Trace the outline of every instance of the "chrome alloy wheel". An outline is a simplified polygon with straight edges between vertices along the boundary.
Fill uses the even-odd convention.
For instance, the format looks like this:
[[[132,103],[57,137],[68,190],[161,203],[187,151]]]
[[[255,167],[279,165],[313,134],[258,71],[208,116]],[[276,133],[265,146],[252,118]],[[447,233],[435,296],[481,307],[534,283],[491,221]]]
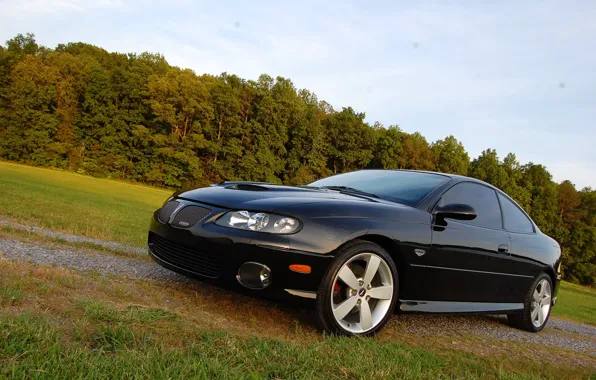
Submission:
[[[546,279],[542,279],[537,285],[533,293],[532,299],[531,310],[531,317],[532,323],[535,327],[539,327],[543,325],[545,321],[549,314],[551,306],[551,285]]]
[[[369,331],[381,322],[389,311],[394,292],[394,282],[390,267],[384,259],[374,253],[360,253],[350,258],[339,270],[333,282],[333,291],[331,297],[331,307],[335,321],[346,331],[359,334]]]

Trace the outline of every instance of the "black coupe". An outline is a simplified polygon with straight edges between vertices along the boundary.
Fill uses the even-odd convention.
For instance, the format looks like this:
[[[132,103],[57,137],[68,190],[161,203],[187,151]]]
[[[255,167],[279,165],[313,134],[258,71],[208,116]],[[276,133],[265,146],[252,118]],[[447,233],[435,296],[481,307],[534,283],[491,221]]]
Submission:
[[[560,278],[561,251],[556,241],[542,233],[524,211],[505,193],[479,180],[460,176],[418,171],[365,170],[332,176],[307,185],[294,187],[252,182],[228,182],[176,194],[154,213],[148,239],[149,253],[157,263],[176,272],[264,295],[313,299],[317,317],[323,329],[333,334],[352,335],[369,335],[378,332],[396,309],[405,312],[506,314],[511,325],[533,332],[540,331],[548,321],[551,306],[555,304]]]

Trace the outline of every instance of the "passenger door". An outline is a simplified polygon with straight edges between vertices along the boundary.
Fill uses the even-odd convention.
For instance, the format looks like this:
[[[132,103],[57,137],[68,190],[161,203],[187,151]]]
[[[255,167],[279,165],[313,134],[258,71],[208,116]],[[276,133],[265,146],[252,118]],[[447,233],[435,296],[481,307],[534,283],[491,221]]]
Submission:
[[[473,207],[477,215],[475,219],[466,221],[450,219],[441,219],[434,217],[432,228],[432,249],[414,265],[421,275],[417,298],[432,301],[493,303],[514,302],[509,284],[513,277],[508,275],[510,268],[509,250],[511,245],[509,233],[504,230],[501,211],[495,189],[473,182],[461,182],[446,190],[434,208],[453,203],[466,204]]]

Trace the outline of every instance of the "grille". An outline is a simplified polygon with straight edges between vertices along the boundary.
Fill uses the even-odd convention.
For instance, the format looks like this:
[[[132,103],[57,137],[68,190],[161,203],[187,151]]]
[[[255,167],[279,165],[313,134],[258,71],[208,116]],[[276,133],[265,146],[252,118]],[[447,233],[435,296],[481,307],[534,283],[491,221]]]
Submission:
[[[186,206],[179,211],[175,216],[172,225],[177,227],[188,228],[194,225],[198,222],[206,217],[212,211],[209,209],[197,206]]]
[[[175,210],[178,206],[180,202],[174,201],[169,201],[163,206],[158,215],[158,218],[160,222],[166,224],[169,220],[170,217]]]
[[[196,250],[179,244],[151,233],[149,239],[150,248],[153,254],[164,261],[190,271],[212,278],[218,278],[220,271],[220,266],[216,256],[205,252],[201,252]]]

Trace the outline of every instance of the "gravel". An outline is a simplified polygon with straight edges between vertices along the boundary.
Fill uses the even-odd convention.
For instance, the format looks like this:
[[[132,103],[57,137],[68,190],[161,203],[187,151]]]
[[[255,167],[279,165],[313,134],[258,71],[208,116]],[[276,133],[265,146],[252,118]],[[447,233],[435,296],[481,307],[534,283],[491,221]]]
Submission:
[[[0,226],[6,226],[17,230],[28,231],[40,235],[53,238],[60,238],[72,243],[90,243],[98,245],[105,248],[142,255],[146,254],[146,248],[127,246],[116,242],[90,238],[70,234],[62,233],[41,227],[25,225],[13,222],[6,218],[0,217]]]
[[[430,336],[459,336],[463,338],[471,334],[483,338],[492,338],[502,341],[513,341],[533,343],[548,346],[552,346],[591,353],[596,353],[596,327],[551,318],[546,329],[539,334],[535,334],[508,327],[503,316],[471,316],[467,315],[455,316],[433,315],[401,315],[391,323],[409,333],[422,338]],[[91,252],[87,250],[79,252],[74,248],[47,248],[36,244],[7,239],[0,239],[0,259],[22,260],[43,265],[55,265],[81,271],[95,271],[103,275],[118,275],[133,279],[162,281],[180,283],[195,283],[197,282],[170,271],[150,261],[138,259]],[[85,237],[75,241],[89,241]]]
[[[70,249],[61,249],[45,248],[35,244],[6,239],[0,239],[0,258],[22,260],[43,265],[54,265],[80,271],[95,271],[103,275],[118,275],[133,279],[154,280],[173,282],[192,282],[190,279],[161,267],[153,262],[131,258],[109,255],[101,253],[78,252]]]
[[[400,315],[398,324],[407,332],[420,337],[441,336],[466,336],[471,334],[503,341],[514,341],[539,344],[545,346],[556,346],[577,351],[586,351],[596,353],[596,328],[588,325],[551,318],[543,331],[537,334],[516,329],[508,326],[506,316],[458,315],[443,316],[439,315]]]

